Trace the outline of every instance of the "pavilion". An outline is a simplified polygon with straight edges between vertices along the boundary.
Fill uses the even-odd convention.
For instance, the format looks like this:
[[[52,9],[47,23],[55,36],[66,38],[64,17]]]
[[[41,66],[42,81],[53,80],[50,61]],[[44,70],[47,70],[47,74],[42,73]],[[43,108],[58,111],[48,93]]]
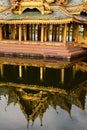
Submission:
[[[0,0],[0,43],[1,48],[0,52],[10,53],[14,53],[26,55],[27,54],[31,55],[36,56],[40,55],[44,57],[60,57],[69,58],[74,57],[87,52],[85,51],[84,51],[82,47],[83,47],[87,48],[87,0],[39,0],[35,1],[29,0],[10,0],[4,1],[6,0]]]

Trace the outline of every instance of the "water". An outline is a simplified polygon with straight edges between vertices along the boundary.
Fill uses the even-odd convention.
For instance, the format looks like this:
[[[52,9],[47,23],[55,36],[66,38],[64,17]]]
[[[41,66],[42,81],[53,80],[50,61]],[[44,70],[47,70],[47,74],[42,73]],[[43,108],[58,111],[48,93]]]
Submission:
[[[26,65],[24,61],[24,65],[22,59],[17,60],[11,59],[3,59],[5,60],[0,59],[0,130],[87,130],[87,59],[83,59],[83,60],[71,63],[63,63],[59,64],[56,62],[52,63],[52,64],[45,61],[45,62],[40,61],[36,60],[35,64],[31,65],[35,62],[31,59],[31,64],[28,59],[25,60],[26,62]]]

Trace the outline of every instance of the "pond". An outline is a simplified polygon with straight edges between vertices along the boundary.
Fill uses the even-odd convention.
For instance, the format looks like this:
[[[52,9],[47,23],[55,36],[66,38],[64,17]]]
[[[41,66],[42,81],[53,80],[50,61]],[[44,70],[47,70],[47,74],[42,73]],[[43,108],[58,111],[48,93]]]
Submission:
[[[0,58],[0,130],[87,130],[87,60],[86,58],[75,61],[70,63],[62,62],[49,61],[41,61],[41,59],[38,63],[38,60],[34,61],[33,60],[25,59],[23,62],[23,59],[13,59],[11,58],[7,59]]]

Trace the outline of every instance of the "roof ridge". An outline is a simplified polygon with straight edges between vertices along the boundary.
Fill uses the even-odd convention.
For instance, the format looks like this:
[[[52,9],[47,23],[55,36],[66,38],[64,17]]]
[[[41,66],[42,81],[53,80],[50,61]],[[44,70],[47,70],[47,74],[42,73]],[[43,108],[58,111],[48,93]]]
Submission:
[[[71,17],[73,15],[71,14],[70,14],[64,6],[59,6],[59,7],[66,15]]]

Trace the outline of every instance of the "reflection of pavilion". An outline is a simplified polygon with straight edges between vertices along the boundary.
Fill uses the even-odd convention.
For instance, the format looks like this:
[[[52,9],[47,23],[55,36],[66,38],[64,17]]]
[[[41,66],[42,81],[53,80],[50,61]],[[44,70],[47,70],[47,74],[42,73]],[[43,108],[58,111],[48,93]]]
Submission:
[[[30,60],[26,62],[26,59],[23,64],[18,58],[18,60],[17,62],[15,58],[15,62],[11,59],[7,60],[0,62],[0,82],[7,82],[20,83],[41,86],[50,86],[63,88],[67,86],[67,88],[71,88],[76,83],[78,84],[86,80],[87,74],[87,64],[84,60],[77,63],[71,63],[71,64],[68,62],[50,62],[34,60]],[[12,74],[13,72],[13,76]],[[80,79],[79,77],[80,75]],[[77,80],[78,78],[78,82]]]
[[[80,109],[84,110],[85,108],[85,98],[87,91],[87,82],[83,82],[85,83],[79,85],[77,89],[73,89],[69,91],[67,91],[62,89],[52,88],[52,86],[49,90],[49,88],[42,88],[38,89],[37,85],[35,89],[31,87],[32,88],[28,88],[24,87],[24,88],[16,86],[16,87],[11,87],[10,85],[6,86],[0,87],[0,96],[3,95],[8,95],[8,101],[7,105],[10,105],[12,103],[18,103],[20,107],[20,108],[25,116],[28,122],[31,120],[33,122],[38,117],[39,117],[41,121],[41,126],[42,124],[42,119],[44,115],[44,114],[49,106],[49,105],[52,106],[56,111],[56,107],[59,106],[70,114],[70,116],[72,116],[71,113],[72,106],[73,104],[80,108]],[[15,86],[15,84],[13,85]]]
[[[21,62],[18,58],[18,63],[16,60],[14,64],[11,59],[11,63],[8,59],[8,61],[4,60],[4,62],[0,62],[0,96],[3,95],[5,96],[8,95],[8,101],[7,106],[11,104],[12,103],[17,104],[15,103],[19,104],[20,108],[25,116],[25,117],[29,123],[30,119],[33,123],[37,117],[39,117],[41,121],[41,126],[42,124],[42,119],[45,113],[49,106],[54,107],[52,108],[56,110],[57,106],[68,112],[71,117],[72,115],[71,110],[73,104],[82,109],[83,111],[85,108],[85,98],[87,90],[87,64],[84,60],[80,62],[76,63],[68,64],[70,63],[64,63],[58,64],[58,62],[54,63],[50,64],[52,63],[41,62],[37,60],[36,64],[33,63],[35,63],[34,59],[31,63],[29,60],[27,64],[27,62],[21,63]]]

